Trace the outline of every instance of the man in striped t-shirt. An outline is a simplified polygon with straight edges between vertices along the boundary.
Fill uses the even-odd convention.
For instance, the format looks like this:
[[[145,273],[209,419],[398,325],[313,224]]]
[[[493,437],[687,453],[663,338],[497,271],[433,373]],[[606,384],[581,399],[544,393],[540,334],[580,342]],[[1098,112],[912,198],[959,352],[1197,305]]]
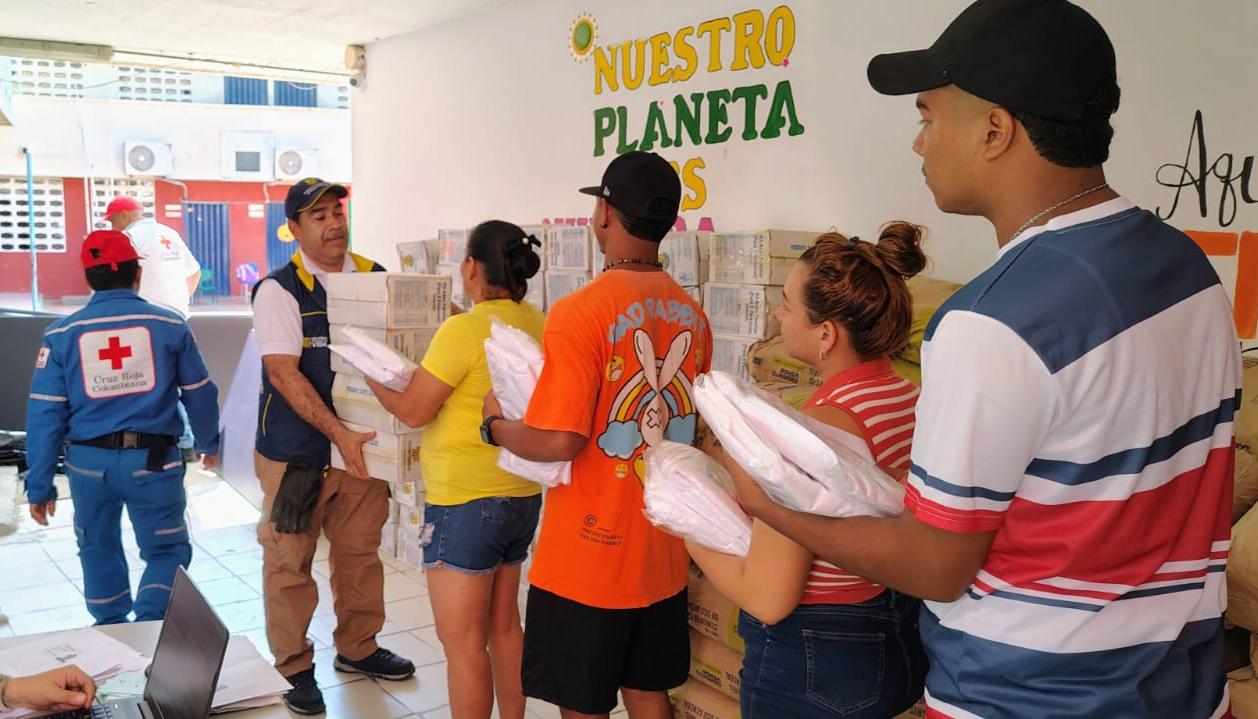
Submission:
[[[962,13],[928,50],[875,57],[868,69],[871,85],[884,94],[916,94],[923,122],[914,147],[937,205],[946,212],[982,215],[993,224],[1001,250],[997,262],[943,305],[927,329],[906,513],[897,519],[828,519],[796,514],[772,505],[744,476],[735,477],[748,510],[827,560],[851,572],[927,600],[922,616],[923,643],[931,659],[926,700],[930,717],[1134,716],[1203,719],[1230,715],[1221,657],[1233,461],[1233,422],[1239,399],[1239,355],[1228,298],[1204,256],[1186,236],[1112,192],[1103,171],[1119,97],[1113,47],[1094,18],[1065,0],[979,0]]]

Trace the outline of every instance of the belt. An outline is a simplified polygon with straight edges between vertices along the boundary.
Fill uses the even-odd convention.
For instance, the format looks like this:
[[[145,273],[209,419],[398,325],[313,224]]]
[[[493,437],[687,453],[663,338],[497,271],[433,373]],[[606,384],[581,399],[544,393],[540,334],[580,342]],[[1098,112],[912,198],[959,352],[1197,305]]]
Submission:
[[[177,443],[177,439],[173,436],[126,431],[119,431],[87,440],[72,440],[71,444],[110,449],[148,449],[148,455],[145,468],[151,472],[163,471],[166,452]]]

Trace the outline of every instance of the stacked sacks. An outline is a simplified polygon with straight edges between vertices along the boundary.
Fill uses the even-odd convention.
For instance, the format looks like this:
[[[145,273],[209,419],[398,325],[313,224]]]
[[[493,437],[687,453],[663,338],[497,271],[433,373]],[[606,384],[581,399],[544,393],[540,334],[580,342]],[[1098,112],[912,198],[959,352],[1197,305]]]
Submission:
[[[677,719],[738,719],[740,715],[738,700],[739,676],[745,648],[742,639],[737,635],[738,608],[721,594],[692,566],[688,594],[691,647],[691,678],[681,687],[670,692]]]
[[[1243,380],[1242,399],[1235,425],[1236,461],[1232,521],[1237,522],[1258,500],[1258,356],[1250,355],[1243,358]]]
[[[1228,596],[1227,621],[1251,632],[1258,632],[1258,509],[1253,506],[1258,498],[1258,357],[1245,356],[1243,363],[1243,380],[1242,399],[1235,426],[1236,448],[1232,540],[1227,568]],[[1253,661],[1258,658],[1258,637],[1251,637],[1250,665],[1229,674],[1233,713],[1239,719],[1258,719],[1258,682]]]
[[[756,383],[780,396],[789,404],[798,408],[824,380],[816,370],[789,356],[780,335],[755,343],[746,354],[747,376]],[[907,282],[913,301],[913,319],[908,347],[892,360],[894,370],[903,377],[919,385],[921,381],[921,347],[927,325],[939,307],[960,288],[960,284],[924,277],[914,277]],[[1253,499],[1258,501],[1258,477],[1254,477]],[[1258,417],[1253,424],[1258,425]]]

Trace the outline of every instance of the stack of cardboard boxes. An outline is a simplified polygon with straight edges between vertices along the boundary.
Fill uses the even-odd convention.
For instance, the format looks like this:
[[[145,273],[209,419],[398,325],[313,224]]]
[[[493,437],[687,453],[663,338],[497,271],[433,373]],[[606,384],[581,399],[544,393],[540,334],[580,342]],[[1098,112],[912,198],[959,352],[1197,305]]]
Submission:
[[[408,427],[380,404],[358,371],[333,354],[332,367],[337,374],[332,390],[335,413],[350,430],[377,434],[363,445],[363,456],[369,477],[391,483],[393,499],[388,520],[382,534],[382,548],[418,567],[419,525],[422,521],[423,487],[420,460],[421,430]],[[342,341],[345,326],[352,325],[418,364],[438,326],[448,317],[452,286],[450,277],[396,273],[336,273],[327,275],[328,313],[332,343]],[[345,469],[344,461],[336,448],[332,449],[332,467]]]
[[[756,341],[777,336],[781,329],[773,313],[783,300],[783,286],[792,267],[798,259],[815,241],[818,233],[778,230],[765,230],[760,232],[714,233],[710,236],[710,264],[709,281],[704,287],[702,304],[711,324],[714,337],[712,368],[748,378],[745,361],[746,353]]]
[[[659,260],[666,270],[696,301],[702,304],[702,285],[707,281],[710,270],[710,249],[711,233],[703,232],[672,232],[661,241],[659,252]]]
[[[467,237],[470,230],[462,229],[442,229],[438,231],[435,274],[451,278],[451,301],[460,307],[469,307],[471,303],[465,296],[460,266],[465,255]]]
[[[541,243],[541,247],[533,247],[534,251],[538,254],[541,261],[538,273],[528,281],[528,290],[524,299],[538,309],[544,311],[547,306],[547,301],[545,281],[545,270],[547,266],[547,225],[519,225],[527,236],[531,236]]]
[[[595,245],[588,226],[549,225],[546,232],[545,251],[545,296],[547,309],[564,297],[576,291],[592,280],[593,276]]]

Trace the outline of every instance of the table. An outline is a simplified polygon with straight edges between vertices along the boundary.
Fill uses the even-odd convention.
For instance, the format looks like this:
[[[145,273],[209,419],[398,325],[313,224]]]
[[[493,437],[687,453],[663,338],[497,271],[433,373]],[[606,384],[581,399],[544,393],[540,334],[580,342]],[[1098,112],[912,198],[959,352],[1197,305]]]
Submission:
[[[146,621],[121,624],[107,625],[96,627],[101,632],[132,647],[147,657],[151,657],[159,635],[162,621]],[[254,709],[250,709],[218,716],[230,717],[234,719],[289,719],[294,716],[281,704]],[[46,636],[57,632],[50,632],[12,637],[0,638],[0,650],[11,648],[37,637]]]

